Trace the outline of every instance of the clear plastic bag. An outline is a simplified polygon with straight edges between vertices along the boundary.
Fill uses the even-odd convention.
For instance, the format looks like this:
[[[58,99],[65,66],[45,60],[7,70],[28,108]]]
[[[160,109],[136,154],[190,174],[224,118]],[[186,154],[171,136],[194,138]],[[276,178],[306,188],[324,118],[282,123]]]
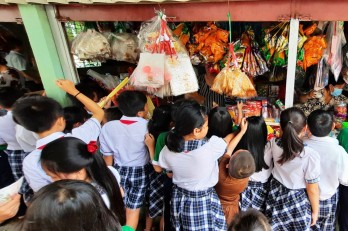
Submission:
[[[115,87],[117,87],[120,82],[120,79],[117,77],[113,76],[109,74],[103,75],[96,72],[90,69],[87,72],[87,74],[103,88],[108,91],[112,91]]]
[[[112,34],[111,37],[112,37],[111,42],[111,48],[112,58],[118,61],[124,61],[132,63],[136,63],[138,59],[139,55],[138,43],[138,39],[136,35],[129,33],[119,33],[117,34]]]
[[[337,21],[333,22],[330,22],[328,26],[326,38],[327,38],[327,44],[328,44],[327,48],[325,52],[325,60],[326,62],[330,67],[331,72],[333,73],[336,80],[337,81],[341,72],[343,64],[343,59],[342,48],[346,43],[346,41],[343,29],[343,22]]]
[[[317,91],[322,89],[326,86],[328,85],[329,77],[329,72],[330,68],[325,62],[324,58],[322,58],[318,64],[317,69],[316,78],[314,86],[314,90]]]
[[[97,60],[102,61],[111,57],[111,52],[110,45],[107,39],[100,33],[94,30],[89,29],[85,32],[80,33],[74,40],[72,44],[72,47],[71,52],[76,55],[77,55],[80,60]]]

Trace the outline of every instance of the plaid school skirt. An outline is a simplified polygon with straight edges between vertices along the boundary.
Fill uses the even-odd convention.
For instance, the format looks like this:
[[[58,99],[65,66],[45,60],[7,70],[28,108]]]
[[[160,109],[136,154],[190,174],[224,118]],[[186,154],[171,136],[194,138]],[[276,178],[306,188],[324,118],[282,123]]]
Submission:
[[[240,209],[241,211],[245,211],[250,208],[253,208],[262,212],[266,211],[265,210],[265,203],[269,188],[269,184],[268,182],[264,183],[252,181],[249,181],[248,184],[247,188],[241,193],[240,198]]]
[[[148,204],[149,216],[152,218],[162,215],[164,208],[164,181],[165,177],[166,177],[164,173],[160,173],[154,172],[150,175],[150,184],[148,188],[147,195]]]
[[[339,195],[338,190],[332,197],[326,200],[322,201],[320,199],[319,210],[319,215],[317,223],[313,226],[311,226],[311,230],[316,231],[334,231],[335,229],[335,220],[336,216],[337,206]]]
[[[221,206],[220,201],[216,193],[214,187],[204,191],[189,191],[176,186],[174,186],[173,194],[171,204],[172,225],[176,231],[194,231],[198,230],[201,231],[226,231],[227,227],[225,217]]]
[[[311,208],[309,200],[306,193],[306,189],[302,189],[294,190],[288,189],[275,179],[273,178],[270,183],[270,190],[266,200],[266,208],[265,215],[269,220],[272,227],[272,231],[305,231],[310,230],[311,216]]]
[[[26,157],[28,153],[27,153],[22,150],[4,150],[8,157],[8,161],[10,165],[15,182],[16,181],[21,177],[23,176],[23,172],[22,167],[24,158]]]
[[[136,209],[141,208],[144,202],[147,189],[149,185],[149,177],[154,168],[149,164],[144,166],[136,167],[118,166],[117,163],[114,167],[117,169],[121,177],[121,185],[124,190],[125,194],[124,201],[126,208],[132,209]]]

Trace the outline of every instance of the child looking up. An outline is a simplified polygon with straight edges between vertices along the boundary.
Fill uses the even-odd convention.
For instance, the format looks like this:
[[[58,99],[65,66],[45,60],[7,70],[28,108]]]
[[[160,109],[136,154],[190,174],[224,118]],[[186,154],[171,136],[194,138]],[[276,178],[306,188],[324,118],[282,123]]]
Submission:
[[[254,174],[250,176],[248,186],[241,194],[240,207],[242,211],[252,208],[256,209],[264,213],[265,207],[265,202],[268,191],[268,180],[271,174],[272,166],[272,159],[270,155],[265,156],[265,147],[267,143],[267,128],[264,120],[262,116],[253,116],[248,118],[247,119],[248,123],[248,127],[244,135],[241,140],[238,144],[236,148],[237,151],[242,149],[250,151],[254,158],[255,164],[256,169]]]
[[[280,123],[282,135],[281,139],[273,139],[267,144],[265,156],[271,155],[274,162],[274,167],[272,171],[273,177],[270,183],[270,190],[266,200],[266,214],[274,231],[287,230],[309,230],[311,225],[315,224],[317,220],[319,212],[319,189],[318,185],[320,174],[320,158],[318,153],[309,147],[304,145],[302,138],[307,128],[305,115],[300,109],[294,108],[289,108],[281,112],[280,119]]]
[[[93,114],[91,119],[87,120],[84,124],[79,127],[72,130],[71,134],[64,134],[65,124],[63,109],[59,103],[53,99],[41,96],[29,97],[18,100],[14,106],[13,113],[14,120],[28,130],[37,133],[40,139],[36,143],[36,149],[28,155],[23,162],[23,170],[25,177],[33,191],[35,192],[46,185],[51,183],[52,179],[45,173],[41,166],[40,160],[41,152],[45,145],[59,138],[66,136],[71,136],[76,137],[82,140],[86,143],[97,140],[99,134],[101,129],[100,123],[104,116],[104,111],[93,101],[76,90],[74,83],[68,80],[57,80],[56,82],[57,86],[80,101]]]
[[[120,109],[123,114],[121,120],[111,121],[107,123],[103,126],[100,138],[101,152],[104,156],[104,160],[108,166],[114,165],[121,175],[121,185],[125,192],[125,198],[126,214],[127,220],[126,224],[136,230],[138,224],[140,209],[143,204],[147,188],[149,184],[149,176],[152,170],[144,140],[147,129],[148,122],[144,119],[147,115],[148,111],[147,104],[147,99],[145,95],[138,91],[125,91],[120,94],[117,99]]]
[[[119,221],[114,215],[106,206],[95,187],[83,181],[75,180],[60,180],[44,187],[36,194],[34,199],[29,207],[21,225],[22,226],[20,230],[25,231],[49,230],[64,231],[120,231],[121,227]]]
[[[223,139],[212,135],[209,141],[205,140],[208,130],[208,119],[204,110],[197,102],[186,100],[178,103],[179,105],[174,114],[175,128],[168,133],[166,140],[166,145],[162,150],[159,157],[159,165],[164,168],[173,172],[173,180],[174,186],[171,206],[172,216],[172,224],[176,230],[227,230],[226,223],[219,199],[215,191],[214,187],[218,180],[218,165],[217,160],[224,154],[228,144],[232,138],[232,133]]]
[[[338,199],[338,188],[340,184],[348,186],[348,156],[344,148],[339,145],[338,140],[329,136],[330,132],[334,129],[335,125],[333,121],[333,117],[329,112],[322,110],[315,110],[308,116],[308,126],[312,136],[304,142],[310,147],[319,153],[320,157],[320,165],[321,171],[325,174],[321,174],[319,185],[320,195],[320,208],[318,222],[310,228],[313,230],[335,230],[335,221]]]
[[[98,147],[94,143],[87,144],[77,138],[71,137],[64,137],[51,142],[45,146],[42,152],[40,161],[43,168],[47,175],[54,181],[65,179],[83,180],[92,184],[98,190],[107,206],[117,217],[121,224],[125,224],[125,214],[123,201],[117,179],[119,175],[115,169],[111,166],[107,167],[102,157],[96,153]]]

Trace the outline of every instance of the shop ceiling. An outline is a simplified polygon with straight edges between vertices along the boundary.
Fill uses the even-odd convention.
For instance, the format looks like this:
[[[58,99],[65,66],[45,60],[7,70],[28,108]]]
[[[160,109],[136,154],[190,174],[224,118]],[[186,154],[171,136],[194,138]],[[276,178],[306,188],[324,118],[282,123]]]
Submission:
[[[233,21],[286,21],[292,18],[297,18],[303,21],[309,20],[320,21],[340,20],[344,21],[348,21],[348,0],[237,0],[223,1],[219,0],[215,1],[189,0],[103,0],[0,0],[0,4],[10,4],[13,8],[13,4],[55,4],[57,7],[57,18],[62,21],[144,21],[154,17],[154,9],[164,9],[168,17],[173,21],[227,21],[226,13],[230,10]],[[0,5],[0,22],[3,12],[10,6]]]

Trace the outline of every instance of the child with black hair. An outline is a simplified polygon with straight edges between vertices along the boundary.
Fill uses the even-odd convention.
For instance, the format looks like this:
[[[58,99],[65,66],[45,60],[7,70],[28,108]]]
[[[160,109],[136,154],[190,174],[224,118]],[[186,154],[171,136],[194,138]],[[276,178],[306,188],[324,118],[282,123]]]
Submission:
[[[253,208],[263,212],[265,211],[265,203],[269,185],[268,182],[273,166],[272,161],[272,157],[269,155],[265,155],[265,149],[267,142],[267,129],[266,124],[262,116],[252,116],[247,118],[248,124],[248,128],[245,134],[240,141],[237,146],[235,150],[239,150],[244,149],[250,151],[254,159],[256,168],[254,174],[250,176],[248,186],[241,194],[240,205],[240,209],[244,211],[250,208]]]
[[[82,125],[89,117],[88,113],[82,108],[77,106],[70,106],[64,108],[64,118],[66,122],[66,127],[65,125],[64,133],[71,133],[72,129],[76,128]]]
[[[95,141],[93,141],[87,144],[77,138],[71,137],[63,137],[63,138],[52,141],[43,148],[40,160],[42,167],[48,176],[54,181],[65,179],[82,180],[91,183],[98,191],[102,197],[106,205],[117,217],[121,224],[125,224],[125,214],[124,205],[118,181],[120,181],[120,177],[117,171],[111,166],[107,167],[102,157],[98,154],[96,152],[98,148]]]
[[[281,132],[282,136],[278,139],[273,139],[266,145],[265,155],[271,155],[273,159],[274,165],[272,172],[273,177],[270,182],[270,189],[266,201],[266,208],[265,215],[269,220],[273,231],[294,230],[310,230],[310,226],[316,224],[319,212],[319,189],[318,185],[320,174],[320,156],[316,151],[309,147],[304,145],[302,138],[306,132],[307,127],[305,114],[299,108],[289,108],[281,112],[280,119]]]
[[[69,136],[77,137],[87,143],[91,141],[96,141],[101,129],[100,123],[104,116],[104,111],[94,102],[76,89],[74,83],[68,80],[57,80],[56,85],[69,94],[72,95],[85,105],[88,110],[93,114],[91,119],[87,120],[84,124],[77,128],[72,130],[72,134],[64,134],[63,132],[65,128],[64,111],[61,105],[53,99],[47,97],[39,96],[25,98],[18,100],[14,106],[13,113],[13,117],[16,122],[24,127],[28,130],[37,133],[40,139],[36,143],[36,149],[28,155],[23,162],[23,170],[25,177],[33,191],[35,192],[44,186],[51,183],[52,179],[45,173],[41,166],[40,159],[42,149],[49,143],[62,137]]]
[[[121,111],[118,107],[109,107],[111,108],[104,109],[105,114],[102,124],[106,124],[108,122],[115,120],[119,120],[121,119],[123,115]]]
[[[241,212],[235,216],[235,217],[228,229],[228,231],[272,231],[270,224],[268,222],[267,218],[259,211],[255,209],[248,209],[248,210]]]
[[[166,145],[162,150],[159,157],[159,165],[164,168],[173,172],[173,180],[174,186],[171,206],[172,210],[172,224],[175,230],[227,230],[226,221],[221,206],[220,201],[215,191],[214,187],[218,180],[218,165],[217,161],[224,153],[233,136],[230,134],[224,138],[219,138],[213,135],[208,142],[205,138],[208,131],[208,119],[204,108],[199,105],[196,101],[185,100],[180,102],[175,111],[174,116],[175,127],[168,134],[166,138]]]
[[[33,231],[44,230],[65,231],[120,231],[121,229],[120,221],[118,219],[106,206],[95,187],[90,184],[83,181],[75,180],[62,180],[53,183],[42,188],[35,196],[22,222],[20,229],[22,231]]]
[[[23,95],[18,89],[11,87],[2,87],[0,90],[0,108],[7,110],[7,115],[0,117],[0,128],[1,126],[0,135],[0,144],[7,144],[7,149],[3,151],[7,154],[9,163],[11,167],[12,173],[15,181],[16,181],[23,176],[23,172],[22,168],[23,160],[27,154],[26,151],[25,153],[16,139],[16,124],[12,117],[12,112],[13,106],[18,99]]]
[[[146,230],[152,230],[152,219],[157,216],[159,216],[163,213],[165,209],[169,209],[171,208],[165,207],[164,200],[168,195],[168,191],[171,191],[170,184],[171,179],[167,178],[166,172],[162,171],[162,168],[158,166],[158,162],[159,154],[160,150],[156,152],[157,141],[164,143],[165,138],[167,133],[170,129],[172,125],[171,112],[172,105],[161,105],[154,109],[152,118],[149,121],[148,125],[148,129],[149,133],[146,134],[145,141],[149,151],[151,161],[155,171],[150,177],[150,185],[148,190],[149,210],[149,215],[146,220]],[[160,224],[160,230],[163,230],[164,216],[162,216]],[[167,222],[166,226],[171,225]],[[163,145],[161,149],[165,146]],[[160,137],[160,140],[157,139]],[[167,186],[165,189],[165,185]]]
[[[348,186],[348,156],[344,148],[339,145],[338,140],[329,136],[330,132],[334,129],[335,125],[333,120],[333,116],[331,113],[324,110],[314,110],[309,116],[307,121],[311,135],[309,139],[305,140],[306,145],[307,145],[319,153],[321,159],[320,163],[321,171],[325,174],[321,174],[319,183],[320,197],[320,209],[317,223],[311,227],[311,230],[335,230],[335,221],[338,199],[338,188],[340,184]]]
[[[103,126],[99,141],[101,146],[100,149],[108,166],[114,166],[119,172],[121,176],[121,185],[125,192],[125,197],[126,215],[127,219],[126,224],[136,230],[139,221],[140,209],[144,202],[145,194],[149,184],[149,176],[152,170],[152,166],[149,162],[149,157],[144,140],[147,130],[148,121],[145,119],[148,113],[147,100],[146,96],[142,92],[136,91],[123,91],[117,98],[119,108],[123,114],[122,119],[109,122]]]

